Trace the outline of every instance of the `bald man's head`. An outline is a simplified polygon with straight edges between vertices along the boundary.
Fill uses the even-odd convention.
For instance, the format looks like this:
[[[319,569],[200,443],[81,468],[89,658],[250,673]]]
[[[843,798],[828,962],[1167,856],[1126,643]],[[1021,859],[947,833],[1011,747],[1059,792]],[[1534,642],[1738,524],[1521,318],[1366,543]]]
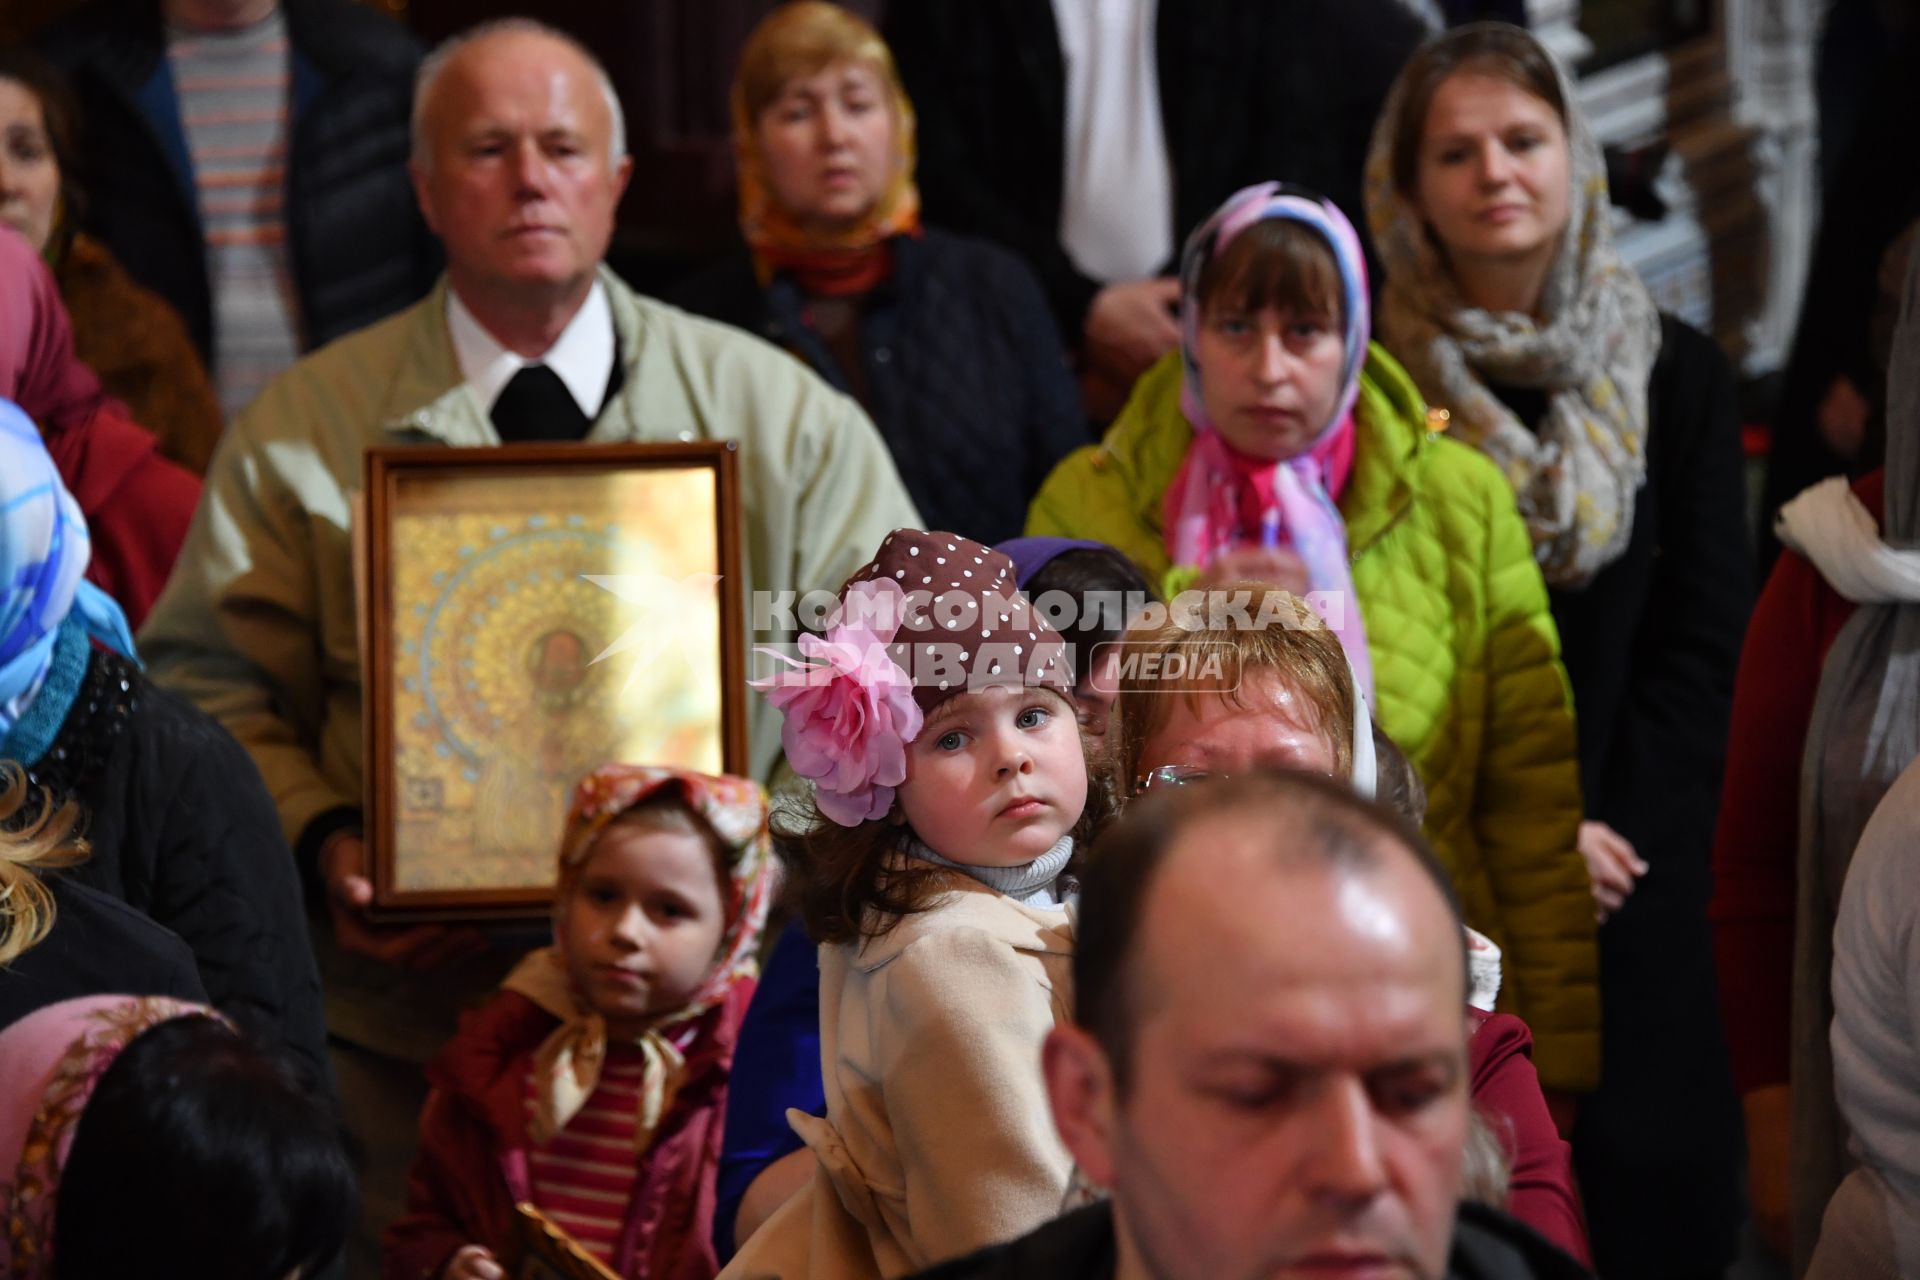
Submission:
[[[1052,1031],[1042,1057],[1057,1128],[1088,1179],[1111,1190],[1121,1274],[1161,1280],[1204,1280],[1342,1270],[1436,1278],[1443,1275],[1458,1201],[1469,1116],[1464,932],[1446,880],[1417,836],[1396,817],[1317,777],[1273,774],[1197,783],[1141,799],[1089,855],[1076,940],[1076,1024]]]
[[[1310,775],[1276,772],[1153,791],[1132,803],[1124,817],[1095,847],[1085,875],[1075,958],[1076,1021],[1101,1040],[1124,1087],[1134,1021],[1166,989],[1147,959],[1148,904],[1157,894],[1238,893],[1250,877],[1264,884],[1290,874],[1312,871],[1332,877],[1373,877],[1392,871],[1410,877],[1408,907],[1421,904],[1407,923],[1439,941],[1448,954],[1447,969],[1458,971],[1460,1005],[1465,1005],[1468,979],[1462,919],[1450,880],[1421,835],[1394,813],[1356,798],[1349,789]],[[1155,887],[1164,878],[1174,883],[1172,890]]]
[[[626,127],[621,103],[605,68],[585,46],[562,31],[530,18],[510,17],[485,22],[449,37],[427,54],[415,75],[411,120],[411,162],[417,167],[430,168],[433,157],[432,112],[443,75],[451,65],[464,58],[476,46],[505,37],[530,37],[558,44],[570,51],[591,74],[608,111],[608,165],[614,168],[627,153]]]
[[[484,324],[517,315],[570,318],[590,291],[612,236],[616,210],[631,172],[616,101],[602,69],[577,42],[528,19],[486,24],[436,49],[420,72],[415,105],[415,156],[410,168],[423,216],[446,249],[451,287]],[[535,335],[551,343],[554,332]]]

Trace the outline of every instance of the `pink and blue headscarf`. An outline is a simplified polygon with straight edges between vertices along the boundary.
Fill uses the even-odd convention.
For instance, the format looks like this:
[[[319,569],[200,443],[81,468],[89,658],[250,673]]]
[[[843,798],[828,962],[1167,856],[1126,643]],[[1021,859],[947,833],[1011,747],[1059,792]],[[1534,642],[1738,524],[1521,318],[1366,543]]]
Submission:
[[[77,502],[67,490],[35,424],[12,402],[0,399],[0,740],[10,732],[29,695],[39,688],[53,661],[56,638],[69,619],[93,638],[127,656],[134,656],[133,641],[121,609],[106,593],[82,579],[92,554],[88,531]]]
[[[1370,307],[1364,255],[1355,229],[1332,202],[1299,188],[1269,181],[1235,192],[1188,240],[1182,256],[1182,410],[1196,433],[1184,463],[1167,491],[1164,512],[1167,548],[1174,565],[1203,568],[1225,551],[1240,545],[1288,546],[1305,561],[1316,603],[1343,645],[1363,689],[1372,696],[1372,675],[1362,619],[1352,583],[1344,521],[1336,504],[1351,470],[1355,435],[1353,416],[1370,337]],[[1317,232],[1331,249],[1342,287],[1344,355],[1340,392],[1330,416],[1307,448],[1293,458],[1271,461],[1242,456],[1226,442],[1206,413],[1196,352],[1201,323],[1199,283],[1209,263],[1248,228],[1270,218],[1300,222]]]

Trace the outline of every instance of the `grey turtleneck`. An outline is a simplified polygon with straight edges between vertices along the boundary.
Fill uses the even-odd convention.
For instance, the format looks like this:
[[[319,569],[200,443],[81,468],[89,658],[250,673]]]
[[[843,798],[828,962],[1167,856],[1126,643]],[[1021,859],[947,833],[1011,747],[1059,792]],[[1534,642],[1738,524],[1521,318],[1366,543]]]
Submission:
[[[1029,863],[1004,867],[980,866],[959,863],[942,856],[916,838],[908,838],[904,851],[923,860],[959,871],[992,889],[1026,906],[1047,909],[1057,909],[1064,906],[1063,897],[1056,892],[1056,883],[1071,858],[1074,848],[1073,837],[1062,836],[1048,851]]]

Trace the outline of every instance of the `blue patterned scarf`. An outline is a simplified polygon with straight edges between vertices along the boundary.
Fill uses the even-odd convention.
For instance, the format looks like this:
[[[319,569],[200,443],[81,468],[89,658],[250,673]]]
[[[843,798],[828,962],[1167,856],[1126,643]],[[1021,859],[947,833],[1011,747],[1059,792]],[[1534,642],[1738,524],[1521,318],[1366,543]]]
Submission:
[[[132,659],[135,647],[122,611],[110,597],[82,578],[91,555],[88,531],[80,509],[65,487],[34,423],[10,401],[0,400],[0,738],[5,738],[42,683],[53,662],[58,629],[71,615],[90,636]]]

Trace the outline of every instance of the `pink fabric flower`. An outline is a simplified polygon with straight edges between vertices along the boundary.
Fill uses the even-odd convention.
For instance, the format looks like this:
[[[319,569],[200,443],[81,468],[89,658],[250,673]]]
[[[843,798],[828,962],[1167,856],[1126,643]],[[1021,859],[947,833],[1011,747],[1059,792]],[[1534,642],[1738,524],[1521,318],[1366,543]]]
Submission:
[[[874,579],[849,586],[842,601],[840,619],[824,639],[802,634],[797,645],[806,661],[797,661],[768,648],[759,649],[793,667],[753,683],[783,715],[782,745],[795,772],[815,782],[818,807],[826,817],[846,827],[885,817],[906,774],[906,748],[923,725],[923,714],[914,699],[911,678],[886,653],[900,626],[906,594],[893,579]]]

